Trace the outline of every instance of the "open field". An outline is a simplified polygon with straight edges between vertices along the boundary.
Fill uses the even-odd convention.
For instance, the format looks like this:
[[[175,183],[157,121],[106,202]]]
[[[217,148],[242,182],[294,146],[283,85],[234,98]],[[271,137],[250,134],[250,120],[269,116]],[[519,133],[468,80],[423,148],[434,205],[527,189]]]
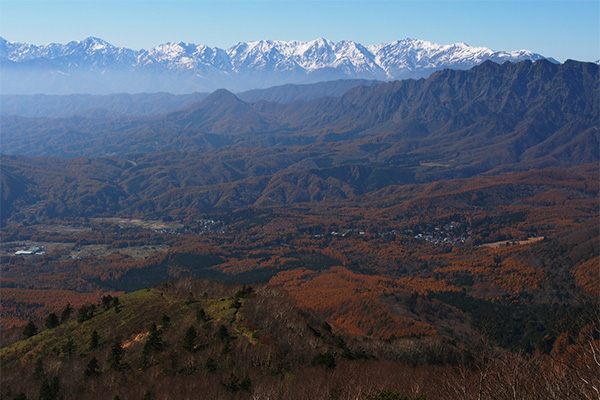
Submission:
[[[74,226],[70,225],[52,224],[42,224],[34,226],[38,231],[42,232],[63,234],[67,234],[67,235],[80,233],[85,232],[89,232],[92,230],[91,227]]]
[[[91,221],[108,222],[116,224],[122,228],[132,228],[137,227],[145,229],[156,230],[161,230],[165,229],[169,230],[182,228],[184,224],[173,222],[166,222],[158,220],[149,220],[131,219],[125,218],[112,217],[108,218],[95,218]]]
[[[136,246],[118,249],[110,248],[105,245],[92,245],[88,246],[83,246],[80,252],[78,252],[77,256],[82,257],[90,255],[93,256],[100,256],[112,254],[122,254],[127,255],[135,259],[142,259],[155,254],[165,252],[169,249],[169,246],[163,245],[150,245]]]
[[[142,259],[155,254],[165,252],[170,248],[166,245],[150,245],[134,246],[122,248],[113,248],[109,245],[103,244],[82,245],[78,246],[74,243],[35,241],[17,241],[3,243],[0,252],[0,256],[13,256],[16,251],[34,246],[43,246],[47,253],[59,253],[62,257],[75,259],[89,257],[101,257],[113,254],[120,254],[127,255],[135,259]],[[29,257],[35,257],[38,255],[33,255]]]
[[[487,243],[480,246],[482,247],[497,248],[511,244],[514,245],[519,245],[532,244],[536,242],[540,241],[544,239],[544,237],[534,237],[524,240],[510,240],[500,241],[491,243]]]

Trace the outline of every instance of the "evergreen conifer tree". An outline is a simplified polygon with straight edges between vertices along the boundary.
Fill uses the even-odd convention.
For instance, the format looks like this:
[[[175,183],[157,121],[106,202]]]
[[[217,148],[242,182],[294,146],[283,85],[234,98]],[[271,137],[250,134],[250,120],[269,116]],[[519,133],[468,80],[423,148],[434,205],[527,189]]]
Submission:
[[[100,367],[97,358],[94,356],[88,363],[85,370],[84,371],[84,376],[87,377],[91,377],[100,375]]]
[[[66,343],[62,346],[62,352],[70,359],[74,353],[76,349],[76,347],[74,342],[72,338],[69,338]]]
[[[108,311],[111,307],[111,305],[113,301],[113,297],[110,295],[106,295],[101,298],[101,300],[104,311]]]
[[[202,308],[198,308],[196,314],[196,321],[200,323],[200,322],[204,322],[208,320],[209,318],[204,309]]]
[[[121,338],[117,337],[112,347],[107,361],[108,361],[111,369],[120,370],[124,369],[123,359],[125,352],[122,346]]]
[[[99,335],[96,329],[91,334],[90,336],[89,349],[92,350],[97,348],[99,343]]]
[[[229,334],[227,329],[225,325],[221,324],[215,336],[221,340],[225,340],[229,339]]]
[[[164,330],[170,326],[170,317],[165,314],[163,314],[163,315],[161,318],[161,329]]]
[[[183,348],[188,351],[191,352],[194,350],[195,346],[195,342],[197,337],[197,333],[194,327],[190,326],[186,332],[184,337],[183,344]]]
[[[50,382],[45,379],[42,383],[39,394],[39,400],[56,400],[58,396],[60,389],[59,381],[57,377],[54,377]]]
[[[69,320],[73,312],[73,308],[70,304],[68,302],[61,314],[60,321],[62,323],[64,323]]]
[[[164,343],[162,340],[160,330],[159,332],[155,323],[153,323],[150,328],[148,338],[145,345],[145,349],[148,348],[148,351],[161,351],[164,347]]]
[[[60,324],[60,321],[56,314],[52,313],[50,314],[49,314],[45,321],[45,325],[48,329],[52,329],[56,327]]]
[[[122,307],[122,306],[118,297],[115,297],[113,300],[113,305],[115,312],[115,313],[119,313],[121,311]]]
[[[38,329],[36,325],[30,320],[26,326],[24,328],[22,333],[24,337],[25,338],[29,338],[37,334],[38,333]]]

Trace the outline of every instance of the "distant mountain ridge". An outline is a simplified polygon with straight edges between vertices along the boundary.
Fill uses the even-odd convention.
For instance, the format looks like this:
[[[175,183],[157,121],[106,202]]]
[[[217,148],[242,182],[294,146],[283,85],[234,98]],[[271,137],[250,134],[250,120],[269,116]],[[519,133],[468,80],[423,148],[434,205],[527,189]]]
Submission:
[[[164,92],[131,94],[121,93],[106,95],[77,94],[67,95],[0,95],[1,108],[0,115],[8,116],[13,115],[27,117],[49,117],[53,118],[77,115],[85,116],[114,113],[129,115],[155,115],[167,113],[180,108],[186,107],[207,97],[209,93],[196,93],[177,95]],[[349,90],[357,86],[373,86],[384,82],[372,80],[348,79],[300,85],[290,84],[263,89],[258,89],[235,94],[239,99],[248,102],[266,101],[281,103],[290,103],[296,100],[310,100],[327,96],[340,97]]]
[[[220,151],[246,153],[248,149],[264,149],[270,154],[276,148],[287,153],[284,161],[291,161],[291,148],[309,145],[315,148],[314,156],[323,157],[328,167],[344,164],[350,160],[359,160],[363,163],[389,165],[400,163],[447,166],[445,171],[456,176],[469,176],[499,168],[526,169],[561,165],[565,167],[598,161],[598,108],[599,68],[597,64],[569,61],[557,66],[545,60],[529,62],[498,64],[488,61],[468,71],[443,70],[426,79],[397,81],[373,86],[357,86],[340,97],[324,97],[307,101],[297,100],[286,104],[263,101],[245,102],[223,88],[198,102],[163,115],[140,117],[118,115],[106,118],[80,116],[55,119],[42,118],[4,117],[0,123],[3,138],[0,149],[5,154],[61,157],[126,155],[172,151],[198,151],[214,154]]]
[[[332,42],[323,38],[311,41],[278,41],[266,40],[239,43],[227,50],[184,42],[163,44],[148,50],[135,50],[114,46],[99,38],[90,37],[82,41],[73,41],[64,45],[55,43],[39,46],[8,41],[0,37],[1,82],[4,94],[66,94],[77,93],[104,94],[120,92],[136,93],[165,91],[175,94],[212,91],[222,87],[235,92],[292,83],[306,83],[342,79],[390,80],[427,77],[435,71],[447,68],[456,69],[468,69],[487,60],[499,63],[528,60],[535,61],[546,57],[527,50],[519,50],[510,52],[494,51],[484,47],[472,47],[463,43],[441,45],[422,40],[410,39],[399,40],[391,43],[367,46],[351,41]]]

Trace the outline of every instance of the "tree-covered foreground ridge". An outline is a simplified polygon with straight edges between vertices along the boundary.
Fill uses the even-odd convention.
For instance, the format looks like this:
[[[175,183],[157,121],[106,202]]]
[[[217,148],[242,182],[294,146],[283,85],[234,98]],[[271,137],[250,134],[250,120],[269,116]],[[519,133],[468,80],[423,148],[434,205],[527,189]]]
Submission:
[[[96,303],[63,314],[57,325],[34,332],[26,329],[21,333],[28,337],[3,347],[0,353],[3,366],[2,397],[51,399],[144,398],[188,399],[199,398],[237,399],[273,398],[314,399],[440,399],[455,398],[524,399],[595,398],[598,381],[598,350],[597,325],[584,318],[594,318],[592,306],[580,316],[578,332],[565,332],[542,352],[508,351],[481,337],[468,346],[444,335],[414,335],[387,339],[350,335],[320,317],[318,313],[300,307],[281,289],[266,285],[224,285],[207,281],[184,278],[117,297],[105,295]]]

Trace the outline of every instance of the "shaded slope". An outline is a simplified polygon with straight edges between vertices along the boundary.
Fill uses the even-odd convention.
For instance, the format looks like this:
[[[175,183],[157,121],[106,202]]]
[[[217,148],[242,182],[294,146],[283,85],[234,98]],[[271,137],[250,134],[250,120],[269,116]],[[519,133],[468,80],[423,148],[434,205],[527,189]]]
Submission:
[[[367,159],[371,162],[390,163],[399,156],[455,167],[449,174],[466,176],[509,165],[518,169],[556,165],[570,166],[598,160],[597,148],[598,140],[598,65],[569,61],[561,65],[540,61],[499,65],[488,61],[468,71],[441,70],[425,80],[407,80],[369,87],[361,86],[349,91],[341,97],[326,97],[305,102],[299,100],[286,104],[264,102],[246,103],[227,91],[220,90],[198,103],[165,116],[152,118],[67,118],[55,120],[12,117],[2,120],[3,137],[2,152],[62,156],[146,153],[173,150],[213,150],[227,146],[247,147],[298,146],[331,142],[340,158]]]
[[[208,132],[216,134],[243,134],[268,131],[270,126],[263,117],[254,111],[250,105],[242,101],[233,94],[223,89],[214,92],[206,98],[201,101],[181,110],[166,115],[165,121],[195,132]]]
[[[372,80],[352,79],[354,80],[342,80],[330,81],[312,84],[300,85],[295,85],[291,84],[264,89],[252,90],[236,94],[240,99],[246,102],[251,102],[263,101],[279,103],[290,103],[297,100],[307,101],[327,96],[338,97],[343,95],[349,90],[358,86],[373,86],[384,82]]]

